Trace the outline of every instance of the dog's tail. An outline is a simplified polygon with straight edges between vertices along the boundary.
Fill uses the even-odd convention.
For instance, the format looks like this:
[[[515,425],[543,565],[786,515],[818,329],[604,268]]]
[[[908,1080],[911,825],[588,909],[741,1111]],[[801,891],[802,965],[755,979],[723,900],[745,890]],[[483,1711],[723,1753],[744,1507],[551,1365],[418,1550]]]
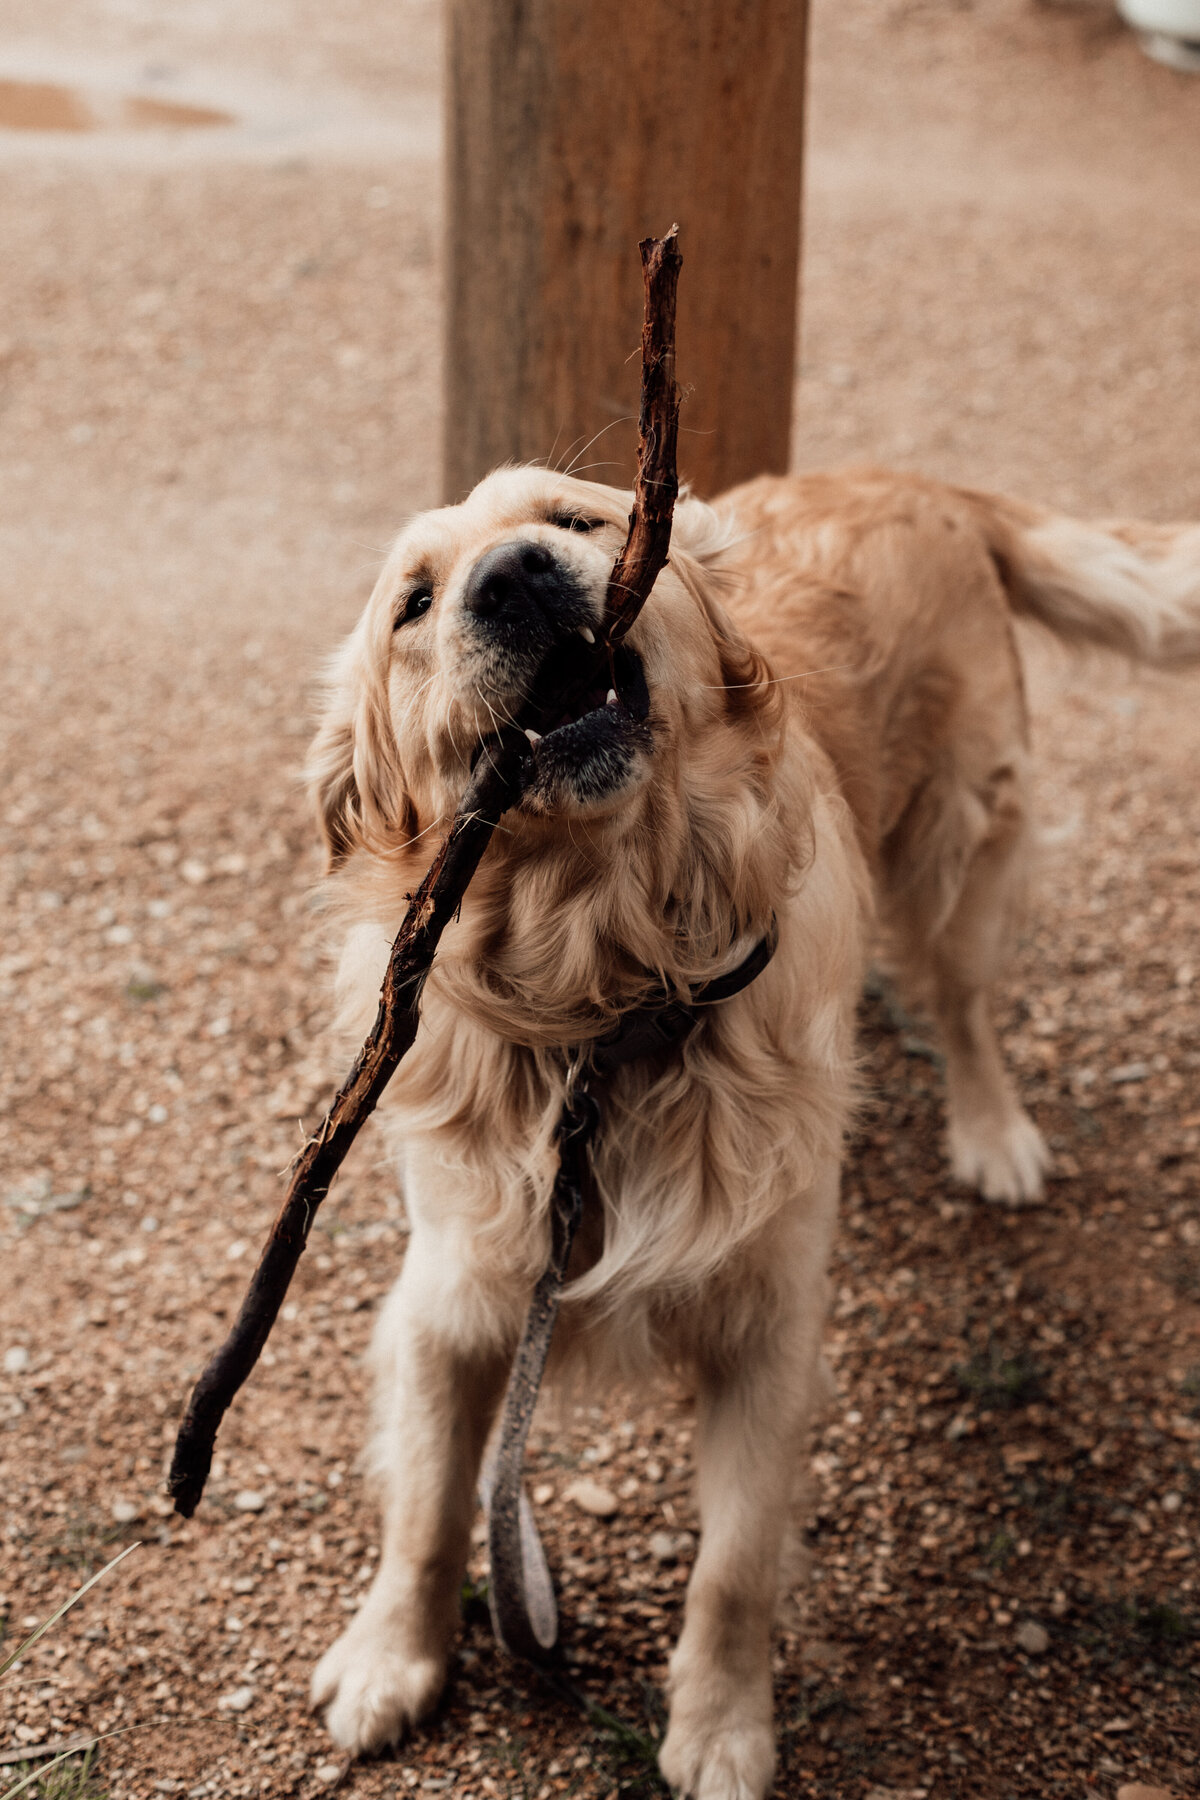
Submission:
[[[1200,663],[1200,524],[1154,525],[1128,521],[1082,522],[1002,497],[960,490],[975,516],[1016,614],[1037,620],[1066,642],[1103,647],[1162,668]]]

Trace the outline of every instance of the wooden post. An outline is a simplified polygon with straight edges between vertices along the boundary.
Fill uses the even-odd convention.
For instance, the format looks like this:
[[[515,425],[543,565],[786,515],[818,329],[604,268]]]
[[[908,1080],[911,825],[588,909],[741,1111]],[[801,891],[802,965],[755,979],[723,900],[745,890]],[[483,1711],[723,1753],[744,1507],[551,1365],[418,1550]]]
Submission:
[[[636,244],[678,222],[685,265],[678,316],[678,369],[686,396],[679,438],[680,477],[708,496],[757,473],[787,469],[795,357],[807,0],[448,0],[446,405],[443,472],[445,498],[457,501],[497,463],[541,460],[628,486],[635,466],[641,290]]]

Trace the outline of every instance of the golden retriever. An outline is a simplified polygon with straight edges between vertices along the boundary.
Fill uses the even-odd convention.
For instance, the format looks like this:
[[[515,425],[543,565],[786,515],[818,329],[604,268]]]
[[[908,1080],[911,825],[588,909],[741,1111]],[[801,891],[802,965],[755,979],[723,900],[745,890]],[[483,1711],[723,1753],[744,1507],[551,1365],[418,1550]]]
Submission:
[[[395,1740],[438,1701],[453,1639],[481,1459],[533,1284],[544,1265],[567,1056],[661,983],[680,994],[736,962],[777,920],[777,954],[752,986],[711,1010],[682,1050],[616,1074],[594,1156],[596,1210],[579,1232],[554,1360],[642,1380],[654,1369],[682,1370],[695,1389],[700,1544],[671,1671],[670,1720],[659,1760],[670,1785],[697,1800],[759,1800],[774,1767],[769,1639],[789,1510],[821,1384],[820,1348],[843,1137],[855,1094],[854,1017],[869,936],[877,929],[901,978],[927,997],[946,1045],[949,1158],[954,1176],[1002,1203],[1036,1199],[1049,1158],[1003,1070],[987,1007],[1021,901],[1027,853],[1027,730],[1013,616],[1036,618],[1060,636],[1165,664],[1200,658],[1200,528],[1083,525],[1007,501],[906,476],[867,472],[751,482],[714,505],[680,501],[669,564],[616,662],[616,688],[534,745],[526,797],[498,829],[426,985],[419,1036],[386,1097],[412,1229],[402,1273],[375,1332],[376,1412],[370,1459],[385,1513],[380,1569],[359,1613],[317,1667],[312,1691],[338,1744],[365,1753]],[[369,1022],[393,932],[464,786],[480,737],[520,704],[546,651],[598,626],[630,496],[537,468],[495,472],[463,504],[418,516],[400,535],[359,624],[336,661],[310,766],[345,936],[340,981],[349,1028]]]

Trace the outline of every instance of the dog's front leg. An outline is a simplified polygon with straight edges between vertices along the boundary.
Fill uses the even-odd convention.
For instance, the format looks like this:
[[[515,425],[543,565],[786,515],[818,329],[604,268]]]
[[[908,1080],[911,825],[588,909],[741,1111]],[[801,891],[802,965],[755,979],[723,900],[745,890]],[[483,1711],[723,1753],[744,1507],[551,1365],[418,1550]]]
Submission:
[[[735,1366],[713,1369],[701,1378],[697,1398],[697,1469],[701,1532],[700,1550],[687,1593],[684,1628],[671,1662],[671,1700],[668,1732],[660,1754],[660,1766],[671,1787],[690,1800],[761,1800],[770,1787],[775,1765],[770,1644],[785,1536],[815,1408],[821,1394],[820,1332],[824,1307],[824,1280],[815,1270],[795,1297],[796,1312],[751,1339]]]
[[[369,1463],[382,1491],[383,1534],[380,1568],[355,1618],[322,1659],[313,1675],[313,1706],[327,1706],[327,1725],[338,1745],[357,1753],[373,1752],[398,1739],[436,1704],[445,1682],[450,1644],[456,1626],[482,1452],[508,1368],[505,1322],[497,1316],[496,1301],[456,1260],[452,1246],[428,1228],[414,1228],[402,1275],[382,1310],[373,1347],[376,1381],[375,1424]]]

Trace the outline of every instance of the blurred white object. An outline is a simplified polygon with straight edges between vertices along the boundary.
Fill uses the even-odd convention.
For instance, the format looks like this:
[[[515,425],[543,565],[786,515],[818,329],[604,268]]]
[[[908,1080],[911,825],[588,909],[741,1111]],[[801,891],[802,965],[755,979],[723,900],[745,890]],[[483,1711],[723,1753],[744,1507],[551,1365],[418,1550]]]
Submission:
[[[1200,0],[1117,0],[1118,12],[1139,35],[1143,47],[1149,56],[1174,68],[1191,72],[1200,72]]]

